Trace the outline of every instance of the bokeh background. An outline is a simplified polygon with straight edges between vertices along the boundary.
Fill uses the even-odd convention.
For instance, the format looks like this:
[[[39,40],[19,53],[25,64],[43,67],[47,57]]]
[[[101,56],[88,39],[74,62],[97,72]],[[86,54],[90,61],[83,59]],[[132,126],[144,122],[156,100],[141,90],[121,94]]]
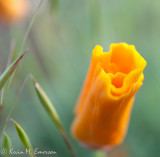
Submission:
[[[6,104],[0,115],[0,129],[2,130],[6,118],[12,105],[15,103],[18,92],[28,74],[32,73],[41,85],[53,102],[61,118],[62,122],[75,149],[79,157],[96,157],[95,152],[86,149],[73,139],[70,133],[70,126],[74,116],[73,110],[86,74],[89,66],[92,51],[95,45],[99,44],[104,47],[104,51],[109,51],[109,45],[112,43],[125,42],[129,44],[134,44],[138,52],[144,57],[147,62],[147,66],[144,72],[144,84],[138,92],[136,98],[133,108],[128,132],[123,144],[115,148],[108,152],[109,157],[160,157],[160,125],[159,121],[160,117],[160,80],[159,82],[160,74],[159,68],[160,66],[160,17],[160,1],[138,0],[131,1],[125,0],[70,0],[45,0],[42,4],[28,37],[25,47],[31,50],[25,59],[21,69],[17,75],[7,98]],[[52,150],[56,151],[58,157],[69,157],[70,155],[59,133],[46,113],[40,103],[34,90],[31,80],[29,78],[20,96],[16,108],[11,116],[22,126],[29,136],[34,147],[43,150]],[[28,17],[22,21],[12,24],[0,23],[0,71],[3,71],[7,63],[7,58],[9,54],[11,43],[15,42],[17,51],[19,50],[27,28],[38,2],[34,0],[30,0],[30,13]],[[24,149],[18,137],[15,129],[12,123],[9,123],[6,130],[11,138],[14,149]]]

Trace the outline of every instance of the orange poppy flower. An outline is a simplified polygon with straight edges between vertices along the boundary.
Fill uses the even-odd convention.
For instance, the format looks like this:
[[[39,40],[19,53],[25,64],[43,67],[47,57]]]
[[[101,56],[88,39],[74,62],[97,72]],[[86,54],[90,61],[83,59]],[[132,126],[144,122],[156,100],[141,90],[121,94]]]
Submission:
[[[0,0],[0,20],[6,21],[8,22],[12,22],[22,19],[27,15],[29,8],[29,2],[26,0]]]
[[[93,51],[92,56],[90,67],[85,81],[78,101],[75,110],[75,118],[73,122],[71,130],[74,137],[82,143],[92,148],[101,149],[111,147],[115,145],[120,144],[123,140],[127,131],[130,114],[134,100],[134,95],[142,85],[142,82],[144,78],[143,71],[146,65],[146,61],[142,58],[133,45],[129,45],[125,43],[120,43],[118,44],[111,44],[110,48],[110,52],[103,52],[103,48],[99,45],[95,47]]]

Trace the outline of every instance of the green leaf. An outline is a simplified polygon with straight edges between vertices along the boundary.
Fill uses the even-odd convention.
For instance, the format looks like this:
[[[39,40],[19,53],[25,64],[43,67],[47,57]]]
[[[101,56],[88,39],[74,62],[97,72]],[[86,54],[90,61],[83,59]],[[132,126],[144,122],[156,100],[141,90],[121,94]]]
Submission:
[[[22,54],[11,64],[10,65],[0,76],[0,91],[2,89],[10,77],[13,73],[17,67],[20,61],[23,57],[25,54],[24,52],[23,54]]]
[[[10,156],[9,155],[9,152],[11,148],[11,141],[8,135],[6,134],[8,133],[4,133],[4,136],[1,152],[3,148],[4,153],[3,151],[3,156],[6,157]]]

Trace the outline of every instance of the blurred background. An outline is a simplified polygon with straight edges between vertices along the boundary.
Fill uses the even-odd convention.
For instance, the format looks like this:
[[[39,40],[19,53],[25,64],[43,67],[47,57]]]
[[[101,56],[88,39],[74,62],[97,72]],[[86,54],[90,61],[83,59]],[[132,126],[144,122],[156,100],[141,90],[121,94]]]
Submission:
[[[131,1],[125,0],[80,0],[47,0],[42,3],[36,18],[29,33],[25,47],[30,49],[29,53],[25,59],[21,69],[17,75],[10,91],[7,97],[7,101],[3,110],[0,115],[0,129],[2,130],[7,116],[12,105],[15,103],[18,92],[28,74],[32,73],[46,92],[54,104],[60,116],[65,129],[79,157],[96,157],[95,152],[86,149],[73,139],[70,133],[70,126],[74,116],[73,110],[86,74],[88,69],[93,48],[98,44],[104,47],[104,51],[109,51],[109,45],[112,43],[124,42],[135,45],[136,49],[144,58],[147,62],[147,66],[144,72],[144,84],[138,92],[136,98],[132,112],[131,119],[128,132],[124,143],[108,152],[108,157],[160,157],[160,126],[159,121],[160,117],[159,113],[160,109],[160,80],[159,62],[160,56],[160,8],[160,1],[138,0]],[[53,150],[57,152],[57,157],[69,157],[70,155],[59,133],[46,113],[40,103],[34,90],[31,80],[29,78],[19,98],[19,100],[12,116],[24,129],[28,135],[34,147],[43,150]],[[12,23],[0,22],[0,71],[4,70],[6,65],[12,43],[15,43],[17,52],[19,51],[27,28],[33,15],[34,11],[38,4],[38,0],[30,0],[30,9],[27,16],[23,20]],[[24,149],[18,137],[15,129],[12,123],[8,123],[6,131],[11,138],[14,149]]]

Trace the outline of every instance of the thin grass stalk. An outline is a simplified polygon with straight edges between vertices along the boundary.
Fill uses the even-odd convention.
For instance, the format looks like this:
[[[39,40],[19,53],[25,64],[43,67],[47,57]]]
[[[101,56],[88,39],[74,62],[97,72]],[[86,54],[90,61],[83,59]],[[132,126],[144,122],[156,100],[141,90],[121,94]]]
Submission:
[[[35,20],[38,13],[40,7],[43,0],[40,0],[35,11],[29,24],[26,32],[23,39],[20,49],[19,53],[22,53],[24,51],[24,47],[27,39],[30,31]]]
[[[75,153],[73,148],[65,131],[59,117],[58,113],[57,113],[55,108],[54,107],[54,106],[47,95],[46,94],[43,90],[38,83],[38,81],[37,83],[33,77],[32,78],[36,92],[39,99],[44,108],[57,128],[61,135],[67,147],[70,152],[72,157],[76,157]]]
[[[20,96],[25,85],[28,80],[29,77],[31,77],[31,74],[29,74],[25,79],[20,89],[19,90],[17,97],[14,103],[13,104],[11,109],[6,119],[6,121],[1,134],[0,137],[1,140],[4,130],[5,131],[9,120],[17,104]]]

